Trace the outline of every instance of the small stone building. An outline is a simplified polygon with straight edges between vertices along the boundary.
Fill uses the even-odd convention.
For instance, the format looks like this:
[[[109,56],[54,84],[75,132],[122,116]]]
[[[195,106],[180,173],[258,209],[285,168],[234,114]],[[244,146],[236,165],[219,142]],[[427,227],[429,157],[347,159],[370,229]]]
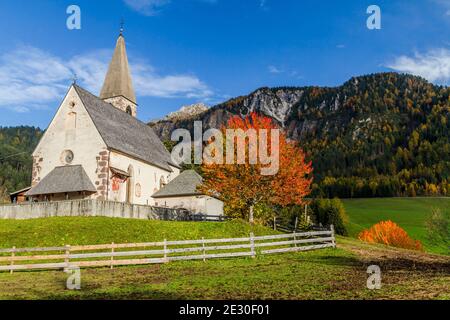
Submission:
[[[203,194],[197,190],[198,186],[202,184],[202,178],[198,173],[193,170],[188,170],[183,172],[173,180],[152,196],[154,199],[156,206],[163,206],[175,208],[183,208],[195,213],[198,213],[210,215],[223,215],[224,206],[223,202],[215,198]]]
[[[10,194],[10,197],[11,203],[23,203],[28,201],[29,199],[27,195],[26,197],[26,193],[31,189],[31,187],[27,187],[27,188],[22,189],[14,192]]]

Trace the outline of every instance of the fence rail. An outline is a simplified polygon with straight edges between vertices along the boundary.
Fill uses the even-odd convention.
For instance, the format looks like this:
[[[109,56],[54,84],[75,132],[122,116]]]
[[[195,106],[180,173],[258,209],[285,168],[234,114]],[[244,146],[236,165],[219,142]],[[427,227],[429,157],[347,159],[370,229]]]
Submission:
[[[335,237],[333,225],[331,230],[261,236],[255,236],[251,233],[249,237],[235,238],[190,240],[153,242],[143,243],[108,244],[77,246],[71,246],[32,248],[16,248],[0,249],[0,271],[12,271],[42,269],[62,269],[72,267],[93,267],[131,265],[167,263],[171,261],[192,260],[203,260],[219,258],[244,257],[254,257],[259,254],[270,254],[311,250],[331,247],[335,247]]]

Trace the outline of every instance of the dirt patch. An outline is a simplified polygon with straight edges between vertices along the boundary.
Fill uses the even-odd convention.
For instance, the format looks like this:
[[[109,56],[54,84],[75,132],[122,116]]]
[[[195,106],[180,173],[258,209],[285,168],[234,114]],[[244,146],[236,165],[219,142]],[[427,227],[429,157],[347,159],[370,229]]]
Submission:
[[[441,273],[448,273],[450,276],[450,257],[419,252],[395,248],[374,246],[368,245],[354,244],[345,242],[338,244],[338,247],[349,251],[356,254],[361,262],[368,265],[371,264],[377,264],[381,267],[390,270],[433,271]]]

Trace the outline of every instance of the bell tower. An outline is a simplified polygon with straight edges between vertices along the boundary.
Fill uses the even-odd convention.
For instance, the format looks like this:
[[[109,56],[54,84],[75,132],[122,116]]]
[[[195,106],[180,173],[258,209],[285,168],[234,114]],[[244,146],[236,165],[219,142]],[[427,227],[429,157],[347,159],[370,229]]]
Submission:
[[[100,98],[134,117],[137,115],[137,106],[135,93],[132,82],[126,50],[125,40],[123,34],[123,25],[122,27],[116,45],[112,59],[110,63],[100,95]]]

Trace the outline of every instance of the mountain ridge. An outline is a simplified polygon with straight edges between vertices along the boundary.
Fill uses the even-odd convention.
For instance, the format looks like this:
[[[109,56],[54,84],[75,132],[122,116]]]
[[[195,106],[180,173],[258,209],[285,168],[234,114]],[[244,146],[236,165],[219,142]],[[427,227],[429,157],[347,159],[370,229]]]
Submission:
[[[222,127],[234,114],[243,117],[254,111],[272,117],[284,130],[288,137],[299,142],[311,159],[315,168],[315,191],[318,195],[349,197],[359,196],[450,195],[450,108],[449,87],[432,84],[417,76],[388,72],[353,77],[338,87],[321,87],[317,86],[260,88],[245,96],[240,96],[217,105],[194,117],[172,121],[164,121],[150,124],[158,135],[164,140],[169,140],[171,131],[178,128],[193,130],[193,121],[202,121],[204,129]]]

